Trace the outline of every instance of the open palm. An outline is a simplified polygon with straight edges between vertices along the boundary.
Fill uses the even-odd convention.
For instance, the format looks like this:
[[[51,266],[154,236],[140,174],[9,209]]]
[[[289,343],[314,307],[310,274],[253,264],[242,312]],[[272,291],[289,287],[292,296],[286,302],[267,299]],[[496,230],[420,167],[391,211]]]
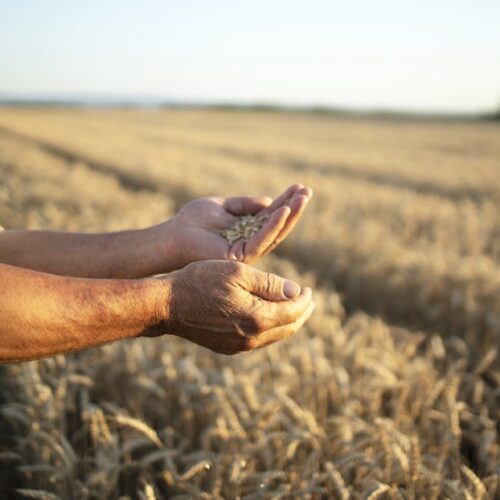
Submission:
[[[287,189],[273,201],[267,197],[248,196],[223,198],[216,197],[197,199],[184,206],[172,220],[176,243],[182,250],[182,265],[198,260],[219,259],[229,259],[249,263],[271,251],[290,233],[306,207],[313,190],[296,183]],[[231,244],[222,236],[222,232],[235,224],[241,215],[250,215],[267,216],[264,225],[247,241],[240,239]]]

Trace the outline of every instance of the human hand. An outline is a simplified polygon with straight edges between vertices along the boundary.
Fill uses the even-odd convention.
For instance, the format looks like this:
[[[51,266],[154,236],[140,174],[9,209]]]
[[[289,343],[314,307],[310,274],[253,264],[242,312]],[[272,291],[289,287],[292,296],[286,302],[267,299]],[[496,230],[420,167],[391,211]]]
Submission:
[[[291,231],[303,213],[312,195],[312,190],[300,184],[296,184],[291,186],[273,201],[267,197],[248,196],[223,198],[216,197],[197,199],[184,206],[163,228],[168,232],[168,238],[173,242],[169,246],[167,260],[172,260],[172,254],[176,265],[170,268],[180,268],[191,262],[210,259],[233,260],[248,263],[252,262],[274,249]],[[240,239],[230,243],[221,234],[234,225],[242,215],[255,215],[267,219],[262,227],[247,241]]]
[[[233,354],[254,349],[284,339],[299,330],[311,314],[315,306],[310,288],[301,288],[298,284],[269,273],[263,272],[241,263],[225,261],[202,261],[191,264],[161,279],[169,280],[170,291],[167,307],[167,319],[157,332],[172,334],[185,338],[218,353]]]

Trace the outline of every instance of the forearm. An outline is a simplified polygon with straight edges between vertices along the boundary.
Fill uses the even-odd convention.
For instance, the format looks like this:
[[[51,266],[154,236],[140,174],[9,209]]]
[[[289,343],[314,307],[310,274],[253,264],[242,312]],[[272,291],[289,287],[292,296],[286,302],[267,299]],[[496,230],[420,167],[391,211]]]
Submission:
[[[96,234],[70,233],[51,231],[36,231],[14,230],[0,232],[0,263],[21,267],[38,271],[67,276],[95,278],[139,278],[163,272],[170,267],[164,258],[173,253],[174,240],[168,237],[168,230],[158,231],[159,225],[148,229]]]
[[[61,277],[0,264],[0,362],[4,363],[29,360],[86,348],[121,339],[136,337],[157,329],[167,318],[170,292],[169,279],[119,280],[101,280]]]

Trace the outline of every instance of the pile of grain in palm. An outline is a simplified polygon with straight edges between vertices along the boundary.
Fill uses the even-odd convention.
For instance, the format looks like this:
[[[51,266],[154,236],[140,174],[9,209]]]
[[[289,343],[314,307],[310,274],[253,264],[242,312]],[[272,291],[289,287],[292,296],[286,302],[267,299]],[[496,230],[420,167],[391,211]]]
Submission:
[[[242,237],[246,241],[258,232],[268,218],[268,215],[263,215],[259,216],[255,215],[244,215],[239,217],[237,222],[232,226],[222,232],[222,236],[227,240],[230,245]]]

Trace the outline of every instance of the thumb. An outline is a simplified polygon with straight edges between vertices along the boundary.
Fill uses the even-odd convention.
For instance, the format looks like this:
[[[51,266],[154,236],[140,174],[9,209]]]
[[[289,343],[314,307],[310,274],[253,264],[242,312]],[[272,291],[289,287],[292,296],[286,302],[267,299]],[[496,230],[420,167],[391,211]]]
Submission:
[[[253,272],[250,277],[248,291],[257,296],[265,300],[272,301],[281,301],[295,298],[300,294],[301,290],[300,285],[293,281],[282,278],[274,274],[252,269]]]

